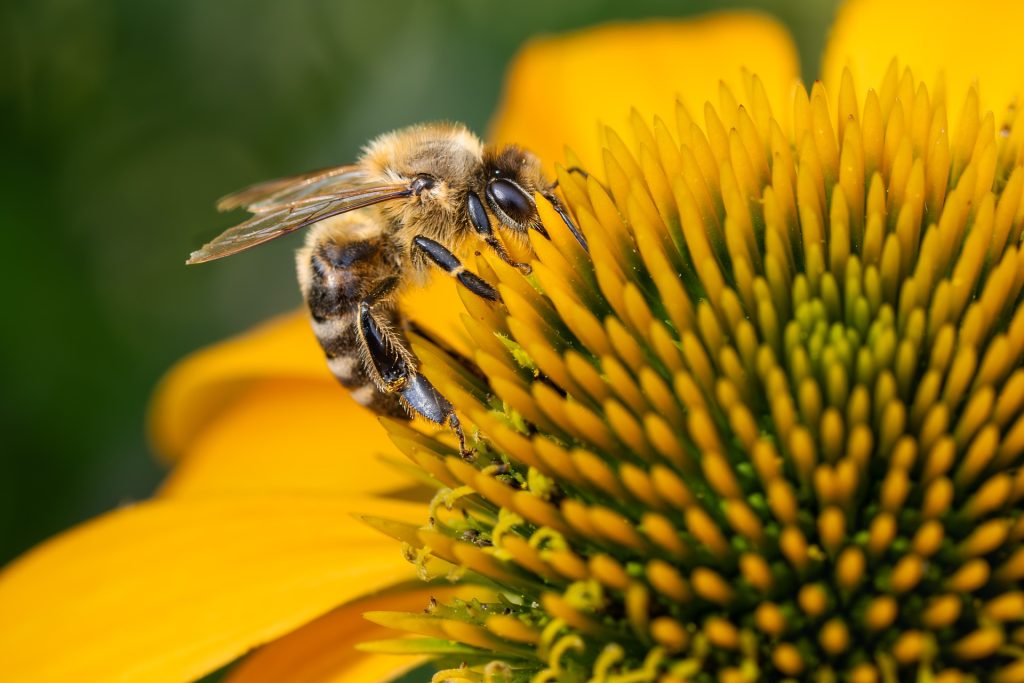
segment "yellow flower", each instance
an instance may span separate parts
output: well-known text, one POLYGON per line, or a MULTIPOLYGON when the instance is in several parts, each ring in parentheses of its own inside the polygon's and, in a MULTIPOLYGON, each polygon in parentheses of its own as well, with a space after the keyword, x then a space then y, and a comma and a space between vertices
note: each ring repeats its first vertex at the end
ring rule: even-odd
POLYGON ((594 177, 559 175, 563 191, 591 241, 591 261, 561 232, 540 244, 534 281, 481 261, 501 287, 507 310, 464 300, 476 323, 463 328, 434 319, 431 330, 486 367, 490 389, 452 368, 423 340, 416 347, 428 373, 478 428, 476 463, 456 459, 442 443, 398 424, 388 426, 401 450, 446 488, 429 507, 398 469, 372 456, 390 449, 373 417, 353 407, 329 376, 302 319, 294 316, 195 356, 174 370, 156 399, 154 438, 176 467, 159 497, 68 531, 19 559, 0 575, 0 663, 5 681, 187 681, 212 672, 265 642, 227 680, 385 680, 417 660, 351 651, 352 643, 389 637, 383 627, 353 624, 354 614, 375 610, 377 622, 439 639, 376 648, 453 654, 476 667, 443 674, 455 678, 532 674, 573 681, 634 671, 633 680, 683 680, 702 671, 723 680, 810 675, 828 663, 868 681, 955 666, 1005 680, 1021 679, 1021 617, 1024 399, 1020 158, 1022 127, 998 114, 1020 89, 1021 57, 1010 51, 1024 8, 860 1, 842 9, 823 64, 824 87, 791 90, 797 66, 792 45, 775 22, 747 15, 602 28, 530 44, 515 63, 494 139, 525 143, 551 162, 567 143, 594 177), (456 565, 525 596, 495 615, 496 595, 450 595, 416 581, 416 574, 456 573, 456 565), (404 541, 413 563, 354 514, 404 541), (595 121, 640 138, 632 149, 595 121), (894 54, 923 82, 888 68, 894 54), (413 617, 430 594, 441 602, 429 615, 413 617), (974 77, 982 88, 959 105, 974 77))

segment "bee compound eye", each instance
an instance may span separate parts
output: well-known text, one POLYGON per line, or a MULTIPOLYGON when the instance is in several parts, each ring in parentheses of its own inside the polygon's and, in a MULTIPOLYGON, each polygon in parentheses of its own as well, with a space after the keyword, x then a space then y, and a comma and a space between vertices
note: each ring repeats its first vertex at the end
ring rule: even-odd
POLYGON ((516 227, 531 223, 536 216, 536 206, 532 198, 520 187, 514 182, 504 179, 495 179, 488 184, 486 192, 489 201, 496 214, 505 215, 516 227))

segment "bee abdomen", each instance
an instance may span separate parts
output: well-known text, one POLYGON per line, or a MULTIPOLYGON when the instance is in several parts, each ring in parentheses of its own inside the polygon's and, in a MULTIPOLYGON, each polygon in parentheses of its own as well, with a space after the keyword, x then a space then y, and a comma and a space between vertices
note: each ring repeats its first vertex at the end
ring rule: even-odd
POLYGON ((408 414, 395 395, 382 393, 374 383, 365 366, 357 329, 357 311, 366 283, 374 280, 381 269, 379 239, 351 240, 351 229, 342 231, 327 224, 320 224, 311 232, 304 248, 298 253, 297 266, 300 285, 310 313, 314 333, 327 359, 328 368, 358 403, 383 415, 408 418, 408 414))

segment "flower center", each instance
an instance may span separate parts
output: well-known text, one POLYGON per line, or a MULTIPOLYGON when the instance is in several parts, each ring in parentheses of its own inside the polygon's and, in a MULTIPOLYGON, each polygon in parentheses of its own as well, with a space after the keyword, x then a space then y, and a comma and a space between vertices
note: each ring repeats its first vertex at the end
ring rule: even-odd
POLYGON ((478 597, 436 606, 422 616, 375 615, 426 636, 419 647, 460 669, 437 675, 475 680, 644 681, 805 679, 875 681, 934 675, 1017 681, 1024 671, 1024 514, 1024 367, 1022 128, 1011 114, 999 131, 972 91, 950 136, 945 104, 894 67, 878 91, 868 91, 861 105, 847 75, 833 110, 821 85, 797 94, 785 125, 771 115, 758 79, 748 78, 743 106, 706 107, 701 126, 681 108, 674 133, 660 120, 651 127, 635 116, 632 149, 609 130, 604 167, 580 174, 559 173, 560 189, 589 242, 589 254, 567 233, 533 241, 537 257, 529 277, 495 259, 480 262, 483 277, 498 284, 503 305, 466 298, 478 374, 421 339, 416 345, 426 373, 466 419, 478 456, 468 463, 448 444, 394 423, 389 427, 396 442, 439 486, 429 526, 418 529, 376 522, 401 540, 427 577, 446 575, 481 587, 478 597))

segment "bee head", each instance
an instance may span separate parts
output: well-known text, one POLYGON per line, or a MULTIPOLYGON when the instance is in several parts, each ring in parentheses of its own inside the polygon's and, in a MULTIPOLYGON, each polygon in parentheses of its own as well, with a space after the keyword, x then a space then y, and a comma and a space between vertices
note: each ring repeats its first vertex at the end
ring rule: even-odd
POLYGON ((380 211, 387 217, 402 225, 437 236, 444 226, 452 225, 463 215, 465 195, 479 168, 483 146, 477 137, 460 124, 442 122, 410 126, 378 137, 367 146, 359 164, 371 181, 386 184, 408 184, 409 194, 404 200, 381 204, 380 211))
POLYGON ((544 179, 539 162, 536 156, 514 145, 510 145, 496 150, 487 150, 484 157, 484 195, 488 208, 503 226, 522 234, 531 228, 547 235, 540 219, 534 193, 548 191, 551 185, 544 179))

